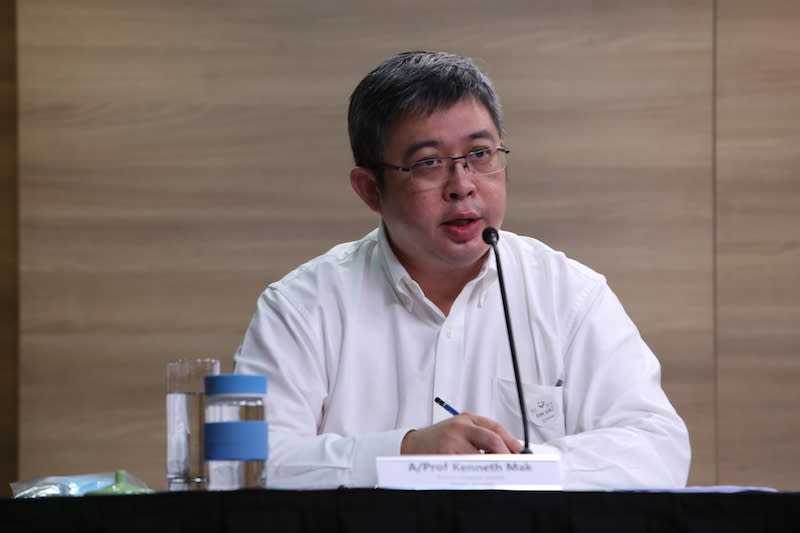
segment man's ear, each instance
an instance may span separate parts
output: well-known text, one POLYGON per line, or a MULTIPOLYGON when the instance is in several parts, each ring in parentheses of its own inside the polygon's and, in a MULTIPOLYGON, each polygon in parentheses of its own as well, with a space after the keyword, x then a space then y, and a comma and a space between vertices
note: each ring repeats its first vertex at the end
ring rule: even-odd
POLYGON ((356 167, 351 170, 350 176, 351 186, 364 203, 372 210, 377 213, 381 213, 381 197, 374 172, 364 167, 356 167))

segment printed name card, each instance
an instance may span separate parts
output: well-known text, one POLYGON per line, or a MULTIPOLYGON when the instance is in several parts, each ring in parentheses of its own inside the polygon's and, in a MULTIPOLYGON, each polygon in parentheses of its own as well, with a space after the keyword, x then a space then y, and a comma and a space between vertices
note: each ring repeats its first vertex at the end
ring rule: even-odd
POLYGON ((378 487, 382 488, 427 490, 436 489, 555 490, 562 490, 561 475, 558 455, 552 454, 481 454, 479 455, 415 455, 380 457, 376 459, 378 487))

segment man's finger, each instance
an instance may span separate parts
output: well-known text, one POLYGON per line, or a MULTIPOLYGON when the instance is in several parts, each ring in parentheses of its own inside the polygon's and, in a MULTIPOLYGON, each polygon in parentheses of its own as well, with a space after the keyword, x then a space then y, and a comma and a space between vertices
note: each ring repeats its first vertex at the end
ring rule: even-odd
POLYGON ((492 453, 517 453, 522 449, 518 439, 500 423, 488 418, 475 415, 472 415, 472 422, 478 426, 487 430, 498 437, 502 442, 502 446, 493 443, 492 449, 486 448, 481 448, 492 453), (496 451, 501 449, 504 451, 496 451))

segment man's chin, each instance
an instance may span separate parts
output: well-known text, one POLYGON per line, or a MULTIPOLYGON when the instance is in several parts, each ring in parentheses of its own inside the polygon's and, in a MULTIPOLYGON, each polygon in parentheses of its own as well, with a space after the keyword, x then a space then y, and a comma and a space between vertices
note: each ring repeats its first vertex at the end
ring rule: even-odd
POLYGON ((448 254, 452 265, 457 268, 459 267, 463 268, 475 265, 476 263, 483 264, 488 254, 489 246, 480 239, 478 240, 473 239, 463 243, 452 243, 448 254))

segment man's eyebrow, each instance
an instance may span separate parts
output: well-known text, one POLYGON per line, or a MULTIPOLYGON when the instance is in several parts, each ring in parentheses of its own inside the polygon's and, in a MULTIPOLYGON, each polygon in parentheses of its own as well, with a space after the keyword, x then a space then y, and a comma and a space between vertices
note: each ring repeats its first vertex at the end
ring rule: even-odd
MULTIPOLYGON (((407 161, 414 153, 423 148, 436 147, 440 145, 439 141, 430 139, 432 140, 423 140, 412 144, 404 151, 404 161, 407 161)), ((466 137, 469 140, 484 139, 488 139, 490 140, 494 138, 493 134, 487 129, 483 129, 472 133, 466 137)))
POLYGON ((488 139, 490 140, 494 138, 493 134, 489 130, 483 129, 485 130, 480 130, 469 135, 469 140, 482 139, 488 139))
POLYGON ((439 146, 439 142, 435 140, 423 140, 412 144, 406 149, 404 153, 404 157, 403 161, 407 161, 414 153, 423 148, 439 146))

